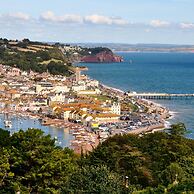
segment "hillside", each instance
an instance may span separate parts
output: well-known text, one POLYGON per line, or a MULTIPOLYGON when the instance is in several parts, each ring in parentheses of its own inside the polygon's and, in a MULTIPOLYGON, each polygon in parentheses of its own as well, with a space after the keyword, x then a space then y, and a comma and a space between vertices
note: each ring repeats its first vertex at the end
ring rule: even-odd
POLYGON ((115 55, 109 48, 103 47, 98 47, 92 48, 76 46, 60 44, 60 43, 51 44, 31 41, 27 39, 21 40, 23 41, 14 40, 0 39, 0 64, 17 67, 25 71, 30 71, 30 70, 41 73, 48 71, 52 74, 57 74, 64 75, 68 76, 72 74, 72 64, 76 62, 96 62, 100 63, 107 62, 122 62, 123 59, 119 56, 115 55))
POLYGON ((18 192, 25 193, 52 193, 109 194, 158 194, 171 193, 169 194, 193 193, 194 189, 194 140, 187 139, 183 136, 185 129, 184 125, 180 123, 171 127, 167 132, 159 132, 152 134, 148 134, 141 137, 136 135, 118 135, 110 138, 97 147, 94 151, 87 154, 79 156, 73 153, 73 151, 67 148, 63 149, 55 145, 55 140, 52 140, 49 135, 44 135, 43 132, 37 129, 28 129, 26 132, 21 130, 11 136, 9 132, 0 129, 0 193, 14 193, 18 192))
POLYGON ((32 42, 27 39, 25 39, 21 41, 10 41, 6 39, 0 39, 0 64, 17 67, 25 71, 30 71, 30 70, 41 73, 48 71, 52 74, 70 75, 71 73, 69 69, 71 65, 71 64, 65 57, 59 48, 56 46, 38 42, 32 42))

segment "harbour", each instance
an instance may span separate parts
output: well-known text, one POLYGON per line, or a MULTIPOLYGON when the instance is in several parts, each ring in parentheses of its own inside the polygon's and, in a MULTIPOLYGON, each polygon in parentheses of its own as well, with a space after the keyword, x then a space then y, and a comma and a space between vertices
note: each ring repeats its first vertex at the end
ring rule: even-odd
POLYGON ((33 128, 40 129, 44 131, 45 135, 51 135, 52 138, 56 140, 56 145, 63 147, 70 147, 71 140, 75 139, 74 138, 72 134, 70 132, 68 128, 69 127, 64 128, 62 127, 46 126, 42 125, 40 120, 36 117, 32 117, 18 114, 9 114, 8 120, 11 121, 12 126, 10 127, 5 127, 4 122, 7 117, 6 115, 1 113, 0 116, 0 128, 6 129, 6 130, 10 131, 10 134, 12 134, 19 131, 21 129, 25 131, 26 130, 29 128, 33 128))

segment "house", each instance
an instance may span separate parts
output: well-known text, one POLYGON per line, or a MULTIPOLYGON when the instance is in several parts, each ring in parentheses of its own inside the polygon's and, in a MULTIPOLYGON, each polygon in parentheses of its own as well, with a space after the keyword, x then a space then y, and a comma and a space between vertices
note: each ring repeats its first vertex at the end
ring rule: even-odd
POLYGON ((86 90, 86 87, 85 82, 81 81, 79 81, 76 85, 75 83, 72 87, 72 90, 76 92, 86 90))
POLYGON ((98 89, 94 90, 82 90, 77 92, 78 95, 96 95, 101 93, 102 92, 98 89))
POLYGON ((120 117, 121 116, 116 114, 110 113, 103 113, 99 114, 93 115, 91 116, 95 119, 93 120, 100 123, 107 122, 118 122, 120 117))
POLYGON ((70 90, 68 87, 63 85, 64 86, 60 85, 56 85, 58 86, 54 86, 53 89, 56 93, 61 93, 59 92, 64 93, 68 93, 70 90))
POLYGON ((35 86, 37 95, 38 94, 43 93, 47 93, 47 91, 51 91, 53 88, 53 87, 52 83, 48 82, 40 82, 36 85, 35 86))
POLYGON ((9 75, 14 77, 15 75, 16 77, 21 75, 21 72, 19 68, 13 68, 9 71, 9 75))
POLYGON ((62 108, 63 114, 63 118, 64 120, 68 120, 70 118, 70 114, 73 109, 71 108, 64 108, 63 110, 62 108))
POLYGON ((121 108, 120 103, 114 102, 112 106, 111 107, 111 112, 115 114, 120 115, 121 113, 121 108))
POLYGON ((7 92, 6 96, 11 98, 12 99, 20 98, 21 95, 20 92, 14 89, 12 89, 8 91, 7 92))
POLYGON ((89 87, 99 87, 99 81, 95 80, 88 80, 87 84, 85 84, 89 87))
POLYGON ((48 99, 49 103, 52 102, 65 102, 66 96, 61 92, 59 93, 55 93, 47 95, 50 97, 48 99))

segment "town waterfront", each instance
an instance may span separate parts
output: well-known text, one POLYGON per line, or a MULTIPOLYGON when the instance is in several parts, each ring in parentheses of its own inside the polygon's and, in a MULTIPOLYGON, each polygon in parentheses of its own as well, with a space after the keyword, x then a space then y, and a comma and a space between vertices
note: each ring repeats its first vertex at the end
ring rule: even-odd
MULTIPOLYGON (((98 80, 107 85, 118 88, 125 91, 147 92, 170 93, 194 93, 194 53, 145 53, 137 52, 133 53, 119 52, 118 54, 124 57, 124 63, 104 63, 100 64, 92 63, 85 63, 81 65, 87 66, 90 70, 86 73, 91 77, 98 80)), ((190 99, 172 100, 158 100, 154 102, 160 103, 168 108, 172 111, 173 115, 169 121, 172 123, 180 122, 184 122, 190 132, 189 132, 187 136, 194 139, 194 98, 188 98, 190 99)))

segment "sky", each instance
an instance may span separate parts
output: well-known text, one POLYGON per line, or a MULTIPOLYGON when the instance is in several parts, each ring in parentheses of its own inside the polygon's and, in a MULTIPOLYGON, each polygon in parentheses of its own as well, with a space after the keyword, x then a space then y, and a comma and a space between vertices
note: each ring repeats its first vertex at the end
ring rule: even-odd
POLYGON ((20 39, 27 38, 34 40, 51 42, 78 43, 86 42, 101 43, 127 43, 131 44, 142 43, 180 44, 194 44, 194 0, 1 0, 0 5, 0 37, 11 39, 20 39))

